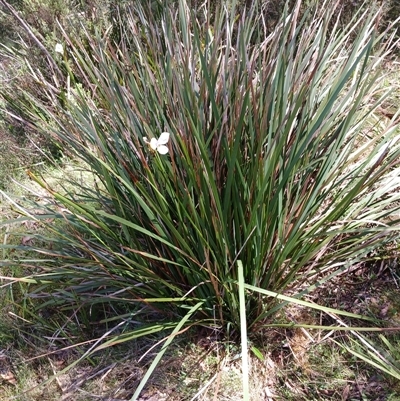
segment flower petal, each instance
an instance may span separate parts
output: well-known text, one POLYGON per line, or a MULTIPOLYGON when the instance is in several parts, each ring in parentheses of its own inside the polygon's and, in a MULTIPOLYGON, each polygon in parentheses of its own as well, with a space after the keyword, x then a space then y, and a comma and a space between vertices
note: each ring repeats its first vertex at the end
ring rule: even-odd
POLYGON ((162 154, 163 155, 168 153, 168 151, 169 151, 167 146, 163 145, 159 146, 157 148, 158 153, 162 154))
POLYGON ((170 135, 168 132, 162 132, 158 140, 158 144, 160 145, 164 145, 164 144, 168 143, 170 135))
POLYGON ((62 53, 64 52, 63 47, 63 45, 59 43, 58 42, 55 46, 55 52, 63 54, 62 53))
POLYGON ((154 150, 156 150, 158 146, 158 142, 157 139, 153 138, 151 138, 150 143, 150 147, 154 150))

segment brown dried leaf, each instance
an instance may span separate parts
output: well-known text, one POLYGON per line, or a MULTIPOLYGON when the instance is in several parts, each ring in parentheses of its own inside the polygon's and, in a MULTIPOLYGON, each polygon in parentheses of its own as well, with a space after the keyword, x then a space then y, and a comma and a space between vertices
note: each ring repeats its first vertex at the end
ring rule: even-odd
POLYGON ((391 305, 387 304, 383 306, 379 313, 379 317, 382 318, 386 318, 389 310, 390 306, 391 305))
POLYGON ((0 378, 4 381, 10 384, 15 385, 17 384, 17 381, 14 375, 11 371, 7 371, 9 372, 1 373, 0 374, 0 378))
POLYGON ((32 245, 33 241, 33 237, 29 236, 24 236, 23 238, 22 236, 21 243, 23 246, 32 245))
POLYGON ((349 394, 350 390, 350 385, 347 385, 343 390, 341 398, 342 401, 347 401, 348 399, 349 394))

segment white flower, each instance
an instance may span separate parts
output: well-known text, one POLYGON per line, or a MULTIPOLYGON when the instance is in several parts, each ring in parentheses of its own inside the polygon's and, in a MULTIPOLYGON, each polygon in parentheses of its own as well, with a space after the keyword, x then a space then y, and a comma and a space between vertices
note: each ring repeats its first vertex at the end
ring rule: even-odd
POLYGON ((150 141, 145 137, 143 138, 144 142, 149 144, 151 149, 155 150, 160 154, 164 155, 164 154, 168 153, 168 146, 164 146, 168 143, 170 135, 168 132, 164 132, 160 135, 159 139, 153 138, 152 137, 150 141))
POLYGON ((64 50, 63 49, 63 45, 59 43, 57 43, 55 47, 55 52, 63 54, 64 50))

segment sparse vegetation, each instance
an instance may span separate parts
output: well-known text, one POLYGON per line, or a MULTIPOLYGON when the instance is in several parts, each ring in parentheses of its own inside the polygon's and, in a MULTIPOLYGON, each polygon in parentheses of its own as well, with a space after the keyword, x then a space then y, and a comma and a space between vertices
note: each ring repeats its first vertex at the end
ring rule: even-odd
MULTIPOLYGON (((101 14, 90 13, 94 6, 69 3, 68 18, 54 15, 65 11, 46 2, 28 2, 20 15, 35 30, 22 35, 17 45, 4 47, 1 56, 24 73, 3 90, 2 110, 12 128, 21 123, 25 133, 33 136, 48 170, 39 169, 28 161, 30 182, 22 189, 3 192, 1 285, 4 320, 0 326, 0 376, 6 385, 0 391, 0 399, 102 399, 113 400, 243 399, 241 382, 246 383, 246 358, 249 352, 250 389, 243 398, 308 400, 397 399, 399 375, 396 290, 400 210, 400 148, 396 99, 390 92, 383 68, 396 49, 394 26, 385 30, 376 7, 343 19, 331 3, 285 6, 271 29, 259 7, 228 2, 224 8, 203 3, 192 9, 182 0, 166 5, 154 2, 145 7, 140 0, 124 4, 119 14, 114 2, 99 2, 101 14), (52 12, 45 18, 30 20, 24 12, 33 8, 52 12), (82 25, 75 18, 78 12, 89 13, 82 25), (376 297, 365 286, 366 280, 377 289, 376 297)), ((20 167, 21 153, 8 166, 20 167)))

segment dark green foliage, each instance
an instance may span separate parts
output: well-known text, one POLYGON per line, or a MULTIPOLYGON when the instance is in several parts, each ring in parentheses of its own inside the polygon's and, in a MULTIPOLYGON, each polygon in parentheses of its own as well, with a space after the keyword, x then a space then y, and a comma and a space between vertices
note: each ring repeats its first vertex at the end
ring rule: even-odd
MULTIPOLYGON (((280 293, 291 290, 300 297, 300 288, 307 283, 306 289, 353 264, 367 259, 370 251, 391 240, 394 231, 366 223, 395 213, 394 195, 388 190, 370 195, 374 187, 387 180, 399 151, 397 147, 385 150, 392 138, 390 130, 379 140, 365 141, 360 120, 365 121, 371 110, 365 107, 378 89, 370 83, 376 80, 374 69, 367 61, 372 56, 379 61, 380 55, 370 53, 377 42, 373 35, 373 17, 365 16, 370 25, 359 25, 360 32, 353 45, 347 42, 346 32, 357 22, 353 20, 346 31, 327 31, 337 10, 329 7, 330 13, 297 22, 295 16, 277 27, 269 38, 258 28, 256 8, 242 22, 234 10, 217 12, 213 25, 198 24, 183 1, 177 14, 173 8, 162 15, 162 24, 154 21, 152 8, 130 8, 119 48, 115 49, 115 41, 87 36, 83 43, 66 36, 72 86, 59 108, 57 93, 49 84, 40 97, 25 88, 29 108, 23 108, 38 129, 88 165, 100 183, 96 188, 76 183, 83 198, 55 193, 41 183, 70 213, 61 215, 74 230, 56 232, 59 243, 58 260, 64 260, 62 266, 45 268, 54 272, 48 277, 57 282, 62 277, 67 292, 73 290, 73 297, 57 299, 77 308, 80 303, 112 302, 110 294, 121 291, 114 301, 136 304, 139 300, 148 298, 181 299, 187 309, 200 300, 204 303, 198 318, 217 320, 224 327, 239 328, 236 261, 243 260, 245 283, 280 293), (144 138, 158 138, 162 131, 171 132, 170 155, 160 155, 149 147, 144 138), (70 68, 79 72, 83 85, 76 81, 70 68), (359 159, 357 147, 363 144, 365 159, 359 159), (375 163, 380 151, 386 156, 375 163)), ((248 298, 247 315, 250 327, 273 313, 276 302, 266 302, 260 294, 248 298)), ((179 315, 179 310, 161 304, 157 308, 179 315)))

